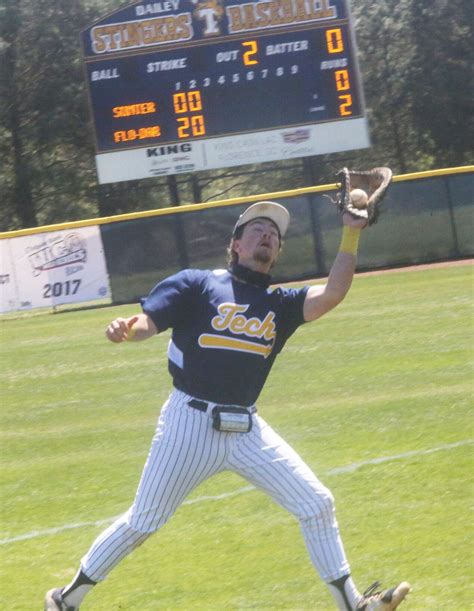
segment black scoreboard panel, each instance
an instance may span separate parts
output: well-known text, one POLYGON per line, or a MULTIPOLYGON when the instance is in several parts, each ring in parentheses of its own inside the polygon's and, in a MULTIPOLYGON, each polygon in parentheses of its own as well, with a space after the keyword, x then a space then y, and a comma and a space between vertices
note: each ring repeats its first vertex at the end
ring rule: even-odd
POLYGON ((335 28, 322 28, 262 36, 185 48, 181 50, 162 51, 90 63, 88 68, 96 128, 98 152, 134 147, 139 143, 165 143, 194 138, 211 137, 361 116, 361 107, 346 25, 335 28))
MULTIPOLYGON (((200 161, 192 160, 187 170, 206 168, 206 147, 211 151, 213 139, 222 138, 220 144, 232 146, 232 137, 248 134, 280 133, 285 146, 290 146, 303 135, 285 135, 282 130, 362 119, 348 131, 347 149, 366 146, 364 109, 350 22, 345 0, 287 0, 251 3, 230 1, 169 0, 164 2, 138 3, 109 15, 82 33, 87 76, 98 154, 201 141, 200 161)), ((265 161, 269 154, 263 147, 258 161, 265 161)), ((208 162, 207 167, 217 167, 220 161, 208 162)), ((318 149, 304 154, 323 152, 318 142, 318 149)), ((223 156, 222 166, 229 162, 229 156, 223 156)), ((172 173, 172 165, 162 173, 172 173)), ((343 141, 338 150, 345 150, 343 141)), ((293 156, 283 151, 281 156, 293 156)))

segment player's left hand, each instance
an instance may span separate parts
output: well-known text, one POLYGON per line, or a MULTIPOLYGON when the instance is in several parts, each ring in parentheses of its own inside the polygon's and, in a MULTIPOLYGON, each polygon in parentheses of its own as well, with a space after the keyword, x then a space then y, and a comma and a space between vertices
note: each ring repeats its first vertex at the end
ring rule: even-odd
POLYGON ((128 340, 132 340, 135 333, 134 325, 138 320, 138 316, 135 316, 129 319, 119 318, 112 321, 106 329, 106 336, 111 342, 118 343, 128 340))
POLYGON ((348 214, 347 212, 343 214, 342 219, 344 225, 355 228, 361 229, 365 228, 368 224, 368 223, 367 219, 358 219, 353 216, 349 213, 348 214))

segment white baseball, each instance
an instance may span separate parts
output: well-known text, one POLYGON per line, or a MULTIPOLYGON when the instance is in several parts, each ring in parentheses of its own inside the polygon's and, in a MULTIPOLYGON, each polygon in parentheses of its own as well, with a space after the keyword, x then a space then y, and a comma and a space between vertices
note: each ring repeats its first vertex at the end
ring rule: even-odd
POLYGON ((368 199, 368 195, 364 190, 355 188, 351 191, 350 195, 352 204, 355 208, 362 209, 367 207, 368 199))

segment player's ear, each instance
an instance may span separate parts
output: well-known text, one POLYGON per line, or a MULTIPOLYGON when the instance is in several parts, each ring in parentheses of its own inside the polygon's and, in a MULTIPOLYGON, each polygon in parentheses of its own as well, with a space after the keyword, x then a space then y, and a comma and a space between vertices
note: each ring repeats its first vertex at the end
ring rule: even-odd
POLYGON ((240 246, 241 240, 242 239, 237 238, 233 238, 231 243, 231 247, 232 251, 238 254, 240 246))

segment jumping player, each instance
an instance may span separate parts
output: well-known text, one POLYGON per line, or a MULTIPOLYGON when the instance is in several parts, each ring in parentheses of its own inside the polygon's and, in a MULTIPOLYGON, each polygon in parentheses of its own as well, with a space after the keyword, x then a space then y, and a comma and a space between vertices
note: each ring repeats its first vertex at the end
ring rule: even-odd
POLYGON ((208 477, 225 470, 232 470, 266 493, 298 519, 311 561, 332 595, 338 610, 395 610, 411 588, 406 581, 386 591, 376 592, 377 583, 362 595, 353 582, 335 516, 333 496, 297 454, 257 413, 256 402, 275 359, 288 339, 301 324, 318 319, 339 304, 347 294, 353 278, 359 237, 365 222, 344 213, 342 242, 326 284, 301 288, 270 288, 270 272, 277 259, 290 219, 287 209, 274 202, 258 202, 249 207, 237 220, 229 247, 229 266, 227 270, 184 270, 160 282, 142 302, 142 311, 129 319, 117 318, 107 327, 106 336, 110 342, 143 341, 171 327, 172 335, 168 350, 168 361, 174 387, 161 412, 157 428, 132 507, 93 542, 72 582, 64 587, 50 590, 45 597, 46 611, 77 610, 87 593, 127 555, 166 523, 189 493, 208 477))

